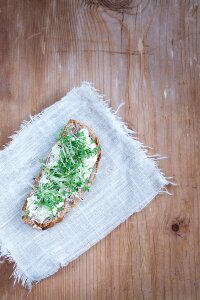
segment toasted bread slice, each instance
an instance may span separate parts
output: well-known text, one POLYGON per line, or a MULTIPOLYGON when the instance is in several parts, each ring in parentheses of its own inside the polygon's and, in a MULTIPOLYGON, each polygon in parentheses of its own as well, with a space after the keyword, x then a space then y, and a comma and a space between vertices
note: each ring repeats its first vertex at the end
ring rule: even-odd
MULTIPOLYGON (((86 192, 86 191, 79 187, 76 192, 75 195, 73 194, 65 199, 64 204, 62 209, 56 212, 55 216, 48 218, 41 222, 37 220, 37 218, 31 217, 27 214, 22 215, 22 220, 26 223, 30 225, 34 228, 44 230, 53 226, 57 223, 62 221, 65 215, 75 206, 76 206, 79 201, 82 200, 86 192)), ((85 125, 75 120, 71 119, 64 128, 64 130, 62 134, 66 135, 68 134, 72 134, 76 135, 79 131, 84 129, 88 131, 89 136, 95 143, 99 147, 96 156, 97 157, 92 170, 89 176, 88 183, 87 182, 88 189, 95 178, 98 168, 101 155, 100 144, 98 139, 91 129, 85 125)), ((28 209, 28 202, 33 194, 34 196, 34 189, 32 189, 25 202, 21 210, 25 213, 28 209)), ((43 171, 41 170, 38 175, 34 182, 34 187, 37 187, 40 183, 43 171)), ((52 150, 44 163, 48 165, 52 150)))

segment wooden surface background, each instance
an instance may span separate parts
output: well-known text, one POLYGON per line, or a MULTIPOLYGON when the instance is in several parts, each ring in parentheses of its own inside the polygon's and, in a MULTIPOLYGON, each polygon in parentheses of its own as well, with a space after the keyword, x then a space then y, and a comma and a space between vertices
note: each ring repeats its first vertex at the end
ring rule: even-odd
POLYGON ((57 100, 73 87, 79 85, 84 80, 92 81, 110 100, 110 104, 115 110, 122 100, 127 104, 119 113, 132 129, 137 130, 140 141, 154 148, 153 152, 168 156, 168 160, 158 163, 168 175, 172 175, 179 186, 169 189, 174 192, 173 196, 159 196, 141 212, 134 215, 86 253, 51 277, 38 284, 26 298, 27 291, 19 285, 13 287, 11 279, 12 265, 7 262, 0 266, 0 299, 60 300, 129 299, 178 299, 182 300, 200 299, 200 229, 199 224, 200 206, 199 202, 200 184, 200 151, 199 147, 200 117, 200 2, 185 0, 67 0, 0 0, 0 120, 1 124, 0 141, 1 146, 8 142, 8 138, 30 114, 34 115, 57 100))

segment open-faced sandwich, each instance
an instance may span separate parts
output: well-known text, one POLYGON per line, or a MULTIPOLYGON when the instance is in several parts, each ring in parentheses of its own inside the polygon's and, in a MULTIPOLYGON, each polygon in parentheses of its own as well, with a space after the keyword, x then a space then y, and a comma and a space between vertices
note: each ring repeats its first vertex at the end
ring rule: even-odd
POLYGON ((85 125, 75 120, 70 120, 67 124, 61 131, 58 136, 57 140, 46 160, 42 162, 42 167, 40 172, 35 180, 34 185, 22 208, 23 212, 22 220, 26 223, 38 229, 46 229, 63 220, 65 214, 69 212, 79 201, 83 199, 85 193, 88 192, 97 171, 101 154, 100 145, 98 140, 94 133, 85 125))

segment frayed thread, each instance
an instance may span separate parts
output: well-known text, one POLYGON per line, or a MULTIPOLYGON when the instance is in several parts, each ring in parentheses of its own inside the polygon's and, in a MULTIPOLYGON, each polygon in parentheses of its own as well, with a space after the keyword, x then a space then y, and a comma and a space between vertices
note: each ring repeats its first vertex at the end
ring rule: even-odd
POLYGON ((13 278, 13 286, 17 283, 21 283, 23 287, 27 288, 30 292, 32 288, 34 283, 36 283, 29 278, 31 277, 27 277, 23 271, 19 268, 13 259, 9 251, 4 247, 2 243, 0 243, 0 263, 4 263, 5 261, 6 260, 10 262, 10 263, 14 263, 13 270, 13 271, 10 276, 10 278, 13 278))
POLYGON ((122 103, 121 102, 115 112, 115 114, 118 114, 119 110, 126 104, 123 102, 122 103))
POLYGON ((6 149, 4 148, 10 147, 13 143, 14 141, 17 137, 26 127, 30 125, 35 121, 38 119, 40 119, 44 113, 45 109, 43 110, 38 114, 34 116, 30 115, 29 116, 29 120, 23 120, 21 124, 20 125, 19 129, 16 131, 14 131, 14 134, 13 134, 8 137, 10 141, 4 145, 3 146, 1 150, 0 148, 0 152, 4 150, 6 149))

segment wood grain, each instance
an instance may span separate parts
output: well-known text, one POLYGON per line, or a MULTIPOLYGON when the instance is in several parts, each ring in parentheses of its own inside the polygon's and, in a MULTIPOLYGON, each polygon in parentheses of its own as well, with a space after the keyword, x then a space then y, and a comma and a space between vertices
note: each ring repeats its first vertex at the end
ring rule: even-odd
POLYGON ((60 0, 56 1, 0 0, 0 118, 1 124, 0 141, 1 147, 9 141, 8 136, 18 129, 21 122, 31 114, 36 114, 62 96, 73 87, 79 85, 84 80, 92 81, 110 100, 110 104, 115 110, 123 99, 125 106, 119 113, 132 129, 137 130, 139 139, 159 153, 168 156, 168 160, 162 161, 158 164, 169 175, 173 175, 178 186, 169 190, 175 192, 173 196, 159 196, 141 212, 134 215, 86 253, 51 277, 36 285, 26 299, 27 291, 17 284, 14 288, 11 280, 12 264, 6 262, 0 266, 0 296, 2 300, 13 299, 62 300, 125 299, 200 299, 200 229, 199 225, 200 207, 199 203, 200 183, 200 151, 199 147, 200 113, 200 2, 185 0, 137 0, 133 1, 113 0, 60 0))

